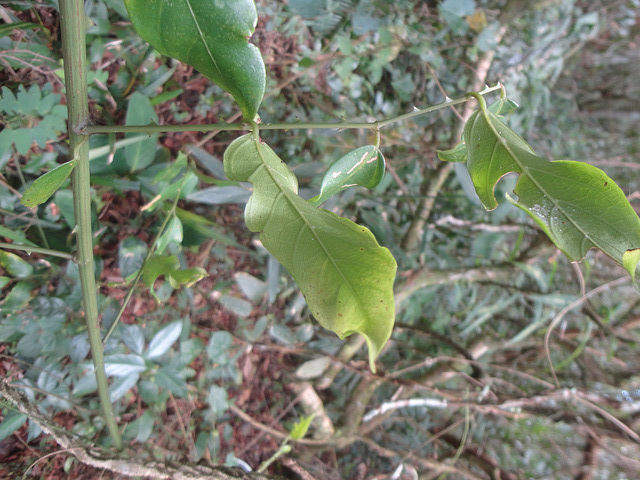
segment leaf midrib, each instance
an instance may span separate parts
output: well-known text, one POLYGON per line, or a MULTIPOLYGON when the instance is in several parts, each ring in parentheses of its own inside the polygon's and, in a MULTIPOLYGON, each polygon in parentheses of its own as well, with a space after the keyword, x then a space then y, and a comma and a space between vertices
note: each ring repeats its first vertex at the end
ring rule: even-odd
MULTIPOLYGON (((351 284, 343 272, 330 254, 324 243, 312 227, 302 212, 297 206, 293 200, 291 195, 297 195, 282 186, 272 173, 272 169, 268 165, 262 151, 259 140, 255 140, 256 149, 258 153, 261 163, 261 167, 266 169, 267 173, 291 206, 302 220, 305 225, 309 230, 311 234, 322 248, 326 256, 334 267, 357 300, 361 312, 368 312, 364 307, 359 295, 358 296, 355 289, 351 284)), ((366 319, 371 320, 368 313, 365 313, 366 319)), ((363 334, 369 336, 364 332, 360 332, 363 334)))
POLYGON ((205 41, 205 37, 191 5, 191 0, 184 0, 188 7, 193 20, 198 32, 198 33, 210 59, 214 66, 220 76, 224 76, 218 66, 212 53, 207 42, 205 41))
MULTIPOLYGON (((486 122, 500 143, 505 149, 514 162, 520 170, 519 175, 525 175, 530 180, 543 195, 551 201, 555 208, 559 209, 566 217, 574 228, 581 233, 583 237, 589 241, 597 248, 606 253, 604 249, 601 247, 600 242, 596 241, 581 228, 573 219, 556 201, 528 171, 526 165, 521 162, 511 149, 508 144, 499 133, 496 129, 487 111, 483 110, 482 112, 486 122)), ((492 155, 492 161, 494 155, 492 155)))

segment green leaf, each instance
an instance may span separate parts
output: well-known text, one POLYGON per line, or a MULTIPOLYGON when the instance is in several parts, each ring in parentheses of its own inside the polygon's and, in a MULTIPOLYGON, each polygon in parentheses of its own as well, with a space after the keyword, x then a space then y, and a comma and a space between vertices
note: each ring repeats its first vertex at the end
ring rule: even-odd
POLYGON ((0 424, 0 442, 6 438, 22 427, 22 426, 27 420, 27 416, 21 413, 11 412, 4 419, 0 424))
POLYGON ((125 280, 136 274, 143 264, 147 251, 147 246, 142 240, 136 237, 127 237, 120 243, 118 254, 118 264, 122 276, 125 280))
POLYGON ((180 319, 176 321, 172 322, 156 333, 150 342, 146 355, 147 358, 153 360, 157 359, 166 353, 177 340, 182 332, 183 323, 180 319))
POLYGON ((115 402, 125 395, 132 388, 138 383, 139 377, 139 373, 133 373, 133 374, 121 376, 116 379, 109 387, 109 396, 111 402, 115 402))
POLYGON ((460 142, 453 148, 446 150, 437 150, 437 155, 440 160, 443 161, 454 163, 466 162, 467 158, 467 151, 465 142, 460 142))
POLYGON ((375 188, 383 178, 385 170, 385 161, 384 157, 377 147, 370 145, 353 150, 333 163, 326 172, 322 181, 321 190, 319 195, 309 200, 312 205, 318 206, 326 201, 330 197, 351 186, 362 186, 368 188, 375 188))
POLYGON ((149 410, 145 410, 141 417, 137 419, 137 430, 136 441, 142 443, 147 441, 153 432, 153 428, 155 421, 153 416, 149 410))
POLYGON ((187 395, 187 384, 185 380, 178 371, 171 367, 162 367, 156 372, 156 376, 155 378, 157 385, 171 392, 176 395, 183 397, 187 395))
POLYGON ((475 0, 446 0, 439 5, 439 10, 451 29, 457 34, 460 35, 464 34, 468 29, 468 24, 464 17, 472 15, 475 10, 475 0))
POLYGON ((31 208, 35 207, 47 201, 55 191, 59 189, 71 173, 75 165, 76 160, 72 160, 62 164, 38 178, 33 183, 24 193, 20 201, 24 205, 31 208))
POLYGON ((296 423, 290 433, 290 437, 294 440, 299 440, 303 438, 306 434, 310 425, 316 415, 314 414, 304 417, 302 417, 300 421, 296 423))
MULTIPOLYGON (((142 141, 137 141, 125 146, 125 156, 127 164, 132 172, 143 169, 151 164, 155 157, 158 134, 153 134, 142 141)), ((129 99, 126 117, 126 125, 146 125, 151 122, 158 123, 158 118, 151 103, 147 97, 138 92, 134 92, 129 99)), ((140 135, 137 133, 126 134, 124 139, 136 139, 140 135)))
POLYGON ((395 316, 393 292, 396 264, 390 252, 379 245, 369 230, 335 214, 315 207, 297 195, 297 178, 273 151, 250 133, 237 139, 225 151, 224 164, 227 177, 234 180, 252 182, 254 190, 245 210, 245 221, 250 231, 259 232, 262 243, 294 277, 305 297, 310 310, 321 325, 333 331, 343 338, 353 333, 361 333, 367 341, 371 369, 375 371, 375 359, 390 336, 395 316))
POLYGON ((182 242, 183 236, 183 232, 182 223, 177 216, 173 216, 169 222, 166 228, 158 239, 157 244, 156 250, 157 254, 162 254, 169 244, 172 243, 178 245, 182 242))
POLYGON ((637 266, 640 261, 640 248, 636 248, 627 250, 623 255, 622 263, 624 268, 630 273, 633 283, 636 279, 636 270, 637 266))
POLYGON ((192 267, 186 269, 176 270, 170 273, 169 278, 170 283, 173 288, 179 288, 183 286, 189 287, 208 276, 208 273, 202 267, 192 267))
POLYGON ((0 266, 4 268, 9 275, 16 278, 25 278, 31 276, 33 272, 33 268, 31 264, 23 259, 19 256, 13 253, 2 250, 0 250, 0 266))
POLYGON ((27 239, 25 234, 22 230, 11 229, 4 226, 0 224, 0 235, 9 239, 21 245, 37 246, 36 244, 27 239))
POLYGON ((216 414, 222 413, 229 408, 229 404, 227 391, 221 387, 213 384, 210 388, 209 393, 207 400, 213 413, 216 414))
POLYGON ((636 263, 632 261, 626 252, 640 247, 640 220, 629 203, 623 191, 601 170, 585 163, 565 160, 548 161, 537 156, 526 142, 508 127, 493 112, 480 110, 473 114, 465 127, 468 157, 467 167, 480 199, 488 211, 498 206, 494 194, 495 184, 505 175, 512 172, 519 173, 519 178, 514 193, 518 196, 517 200, 507 195, 509 201, 532 217, 559 249, 563 251, 571 261, 580 261, 592 247, 598 248, 627 269, 633 277, 636 263))
POLYGON ((134 354, 113 354, 111 355, 105 356, 105 373, 109 376, 115 376, 119 377, 132 375, 141 373, 147 370, 147 367, 144 360, 141 356, 134 354))
POLYGON ((228 352, 233 343, 233 337, 229 332, 223 331, 218 331, 211 334, 206 350, 208 358, 214 363, 223 364, 230 358, 230 354, 228 352))
POLYGON ((36 23, 28 22, 15 22, 9 23, 0 26, 0 37, 6 36, 11 34, 12 30, 17 29, 21 29, 25 30, 30 29, 35 29, 42 28, 42 25, 36 23))
POLYGON ((24 281, 20 281, 15 284, 11 290, 4 298, 1 303, 3 312, 7 312, 16 311, 25 306, 30 300, 34 286, 32 282, 24 281))
POLYGON ((245 120, 254 120, 265 91, 265 66, 259 50, 248 41, 257 23, 257 12, 253 0, 186 0, 179 2, 171 0, 124 0, 134 27, 141 37, 162 54, 173 57, 194 67, 233 96, 239 105, 245 120))
POLYGON ((168 276, 172 271, 176 270, 180 267, 178 258, 175 256, 152 255, 145 264, 143 275, 143 282, 150 288, 152 288, 155 281, 159 276, 164 275, 168 276))

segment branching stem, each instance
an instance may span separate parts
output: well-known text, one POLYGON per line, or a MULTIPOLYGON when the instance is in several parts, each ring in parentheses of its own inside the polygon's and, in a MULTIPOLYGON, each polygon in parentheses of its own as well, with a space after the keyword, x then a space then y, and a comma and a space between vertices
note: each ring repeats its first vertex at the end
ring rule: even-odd
POLYGON ((68 114, 70 150, 73 154, 73 159, 77 162, 72 174, 73 198, 76 226, 77 261, 79 270, 84 312, 100 401, 106 425, 114 445, 120 451, 124 446, 113 411, 109 395, 109 389, 105 371, 98 313, 91 224, 91 205, 89 159, 89 140, 87 136, 78 133, 79 127, 88 123, 89 119, 86 69, 86 48, 84 0, 60 0, 60 16, 68 114))

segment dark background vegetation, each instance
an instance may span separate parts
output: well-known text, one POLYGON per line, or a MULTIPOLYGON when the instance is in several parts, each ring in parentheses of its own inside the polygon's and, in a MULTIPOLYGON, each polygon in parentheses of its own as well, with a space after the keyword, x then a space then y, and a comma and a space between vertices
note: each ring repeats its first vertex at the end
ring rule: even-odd
MULTIPOLYGON (((438 162, 435 151, 455 145, 469 107, 442 111, 384 129, 381 144, 390 172, 377 190, 349 189, 324 207, 368 226, 398 260, 396 328, 374 375, 367 369, 366 352, 355 338, 342 342, 315 323, 294 283, 244 227, 242 212, 249 191, 222 178, 220 158, 236 133, 169 133, 144 143, 148 165, 139 169, 131 152, 106 153, 92 161, 95 246, 103 327, 109 326, 174 199, 157 196, 186 174, 184 170, 158 184, 155 177, 185 153, 193 170, 178 202, 182 236, 177 225, 162 240, 183 266, 202 266, 210 275, 189 288, 174 289, 160 278, 153 291, 140 284, 106 347, 115 407, 131 457, 183 463, 245 463, 255 469, 273 454, 295 422, 317 410, 307 441, 292 443, 293 453, 275 462, 270 471, 295 478, 340 479, 406 478, 495 479, 640 479, 640 298, 623 270, 599 252, 591 252, 580 265, 571 265, 521 212, 506 203, 493 212, 483 211, 463 170, 438 162)), ((568 158, 596 164, 614 178, 639 210, 640 24, 639 1, 497 1, 259 0, 259 24, 252 41, 260 47, 267 66, 267 92, 260 114, 263 122, 371 120, 393 116, 502 81, 520 108, 506 116, 509 124, 547 158, 568 158)), ((0 8, 0 121, 0 237, 68 251, 73 249, 71 191, 66 187, 35 211, 18 203, 26 187, 43 172, 68 159, 57 2, 44 0, 36 2, 3 2, 0 8)), ((75 264, 54 257, 1 254, 0 371, 60 427, 68 429, 86 444, 108 446, 93 385, 75 264)), ((159 56, 132 31, 121 0, 87 0, 91 106, 96 123, 121 124, 153 109, 160 124, 198 124, 240 120, 232 99, 190 67, 159 56)), ((1 404, 0 476, 36 478, 117 478, 110 473, 85 467, 7 405, 1 404)), ((348 150, 372 142, 365 131, 287 131, 261 133, 299 176, 303 196, 316 194, 323 169, 348 150)), ((94 150, 120 137, 96 136, 91 139, 94 150)), ((514 187, 509 177, 498 186, 498 198, 514 187)))

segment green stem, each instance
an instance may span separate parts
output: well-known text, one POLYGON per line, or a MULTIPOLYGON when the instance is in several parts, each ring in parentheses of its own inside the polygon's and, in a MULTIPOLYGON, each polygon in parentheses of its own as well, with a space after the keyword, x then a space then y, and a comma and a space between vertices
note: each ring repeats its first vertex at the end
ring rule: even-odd
MULTIPOLYGON (((329 123, 306 122, 284 123, 260 124, 260 130, 284 130, 307 129, 370 129, 377 130, 385 126, 456 105, 467 102, 473 97, 481 97, 497 90, 504 91, 504 87, 499 84, 491 87, 487 87, 481 91, 468 94, 456 99, 447 99, 442 103, 421 109, 415 108, 414 111, 380 121, 368 122, 353 122, 345 121, 329 123)), ((142 132, 147 134, 173 132, 186 132, 233 131, 252 130, 252 125, 248 123, 226 123, 224 124, 192 125, 157 125, 153 124, 138 126, 87 125, 78 129, 79 134, 88 135, 102 133, 125 133, 142 132)))
POLYGON ((75 258, 73 254, 68 253, 51 249, 32 246, 9 243, 0 242, 0 248, 5 249, 11 249, 15 250, 24 251, 30 254, 35 253, 58 257, 66 259, 75 261, 75 258))
POLYGON ((107 427, 114 445, 120 451, 123 447, 123 443, 113 411, 109 396, 109 388, 105 371, 97 304, 91 223, 90 173, 89 166, 89 144, 88 137, 77 133, 78 129, 89 122, 86 64, 85 12, 83 0, 59 0, 65 80, 68 114, 70 149, 77 163, 72 174, 73 197, 76 225, 77 257, 85 317, 100 401, 107 427))

